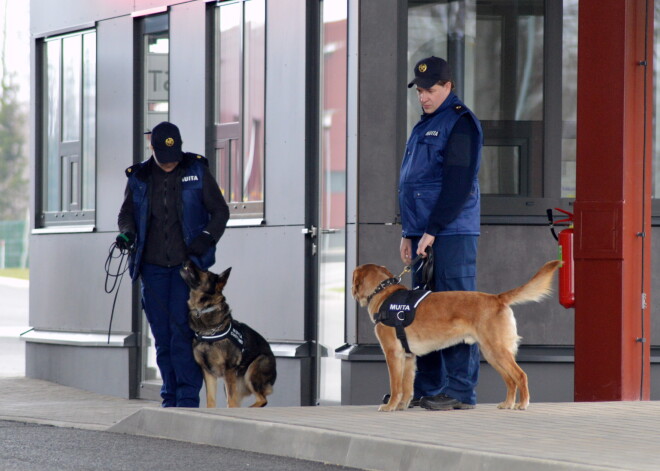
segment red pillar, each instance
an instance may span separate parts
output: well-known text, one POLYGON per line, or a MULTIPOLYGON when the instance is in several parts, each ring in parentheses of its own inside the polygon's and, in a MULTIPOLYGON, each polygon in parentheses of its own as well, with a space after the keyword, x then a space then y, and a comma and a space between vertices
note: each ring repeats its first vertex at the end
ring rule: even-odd
POLYGON ((651 232, 652 114, 653 0, 580 0, 579 9, 577 140, 577 183, 575 207, 575 401, 649 400, 650 395, 650 324, 651 232))

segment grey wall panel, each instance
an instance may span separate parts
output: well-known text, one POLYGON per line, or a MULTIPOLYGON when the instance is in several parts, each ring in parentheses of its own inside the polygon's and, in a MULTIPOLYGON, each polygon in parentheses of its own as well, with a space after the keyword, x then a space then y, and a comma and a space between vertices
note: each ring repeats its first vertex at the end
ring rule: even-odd
MULTIPOLYGON (((277 379, 273 388, 273 392, 268 398, 268 407, 284 407, 307 406, 312 405, 309 395, 305 392, 309 390, 309 370, 312 359, 308 358, 276 358, 277 379)), ((226 396, 224 392, 224 379, 218 380, 218 391, 216 396, 217 408, 226 408, 226 396)), ((200 407, 206 408, 206 390, 203 385, 200 395, 200 407)), ((255 401, 254 396, 249 396, 242 402, 242 407, 248 407, 255 401)), ((156 395, 153 400, 160 400, 160 396, 156 395)))
MULTIPOLYGON (((173 5, 183 3, 190 2, 190 0, 134 0, 128 3, 134 3, 134 10, 139 12, 144 10, 148 10, 154 8, 161 7, 167 5, 173 5)), ((204 0, 195 0, 203 4, 204 0)))
POLYGON ((56 2, 48 0, 32 0, 30 11, 31 30, 33 34, 39 35, 86 24, 93 24, 97 19, 111 18, 130 14, 133 6, 133 1, 91 2, 87 0, 64 0, 56 2))
POLYGON ((373 223, 394 222, 398 209, 397 191, 400 160, 405 141, 405 123, 399 118, 404 114, 397 104, 406 101, 395 99, 407 85, 405 77, 400 74, 399 59, 405 57, 405 41, 400 41, 401 20, 399 16, 400 2, 384 2, 377 0, 360 1, 359 71, 359 151, 358 218, 361 223, 373 223))
POLYGON ((206 105, 211 106, 209 100, 212 96, 206 89, 206 4, 202 2, 194 2, 171 7, 170 20, 170 63, 169 82, 170 104, 170 120, 179 126, 184 144, 184 150, 204 155, 206 138, 206 105))
POLYGON ((278 0, 275 7, 273 2, 267 3, 266 60, 266 117, 265 140, 265 215, 267 224, 272 225, 293 224, 302 225, 305 221, 305 147, 306 74, 307 70, 305 62, 306 48, 306 4, 304 0, 278 0))
POLYGON ((133 97, 134 87, 133 54, 133 18, 126 16, 99 22, 97 29, 97 204, 97 230, 117 233, 117 217, 123 198, 127 178, 123 171, 133 163, 133 97))
MULTIPOLYGON (((365 224, 361 224, 357 227, 359 231, 358 242, 359 246, 358 265, 373 263, 386 266, 396 277, 403 271, 403 264, 399 256, 399 246, 401 238, 401 230, 399 225, 365 224)), ((358 329, 358 343, 377 343, 374 332, 374 328, 365 308, 358 307, 356 317, 358 329)), ((407 275, 403 280, 406 285, 410 287, 410 275, 407 275)), ((347 294, 351 288, 347 286, 347 294)))
POLYGON ((354 268, 358 265, 357 262, 358 247, 357 242, 357 226, 354 224, 347 224, 346 229, 346 278, 347 282, 345 291, 346 295, 345 300, 345 318, 346 342, 349 344, 357 344, 358 320, 360 315, 359 306, 352 297, 352 275, 354 268))
MULTIPOLYGON (((389 385, 387 367, 384 361, 342 361, 342 405, 359 405, 380 404, 384 394, 389 393, 389 385)), ((528 375, 531 400, 531 408, 534 402, 573 402, 573 363, 546 363, 520 362, 520 366, 528 375)), ((477 400, 481 407, 493 407, 504 400, 506 389, 500 375, 487 363, 482 361, 481 365, 477 390, 477 400)))
MULTIPOLYGON (((96 1, 92 2, 88 0, 64 0, 56 2, 49 0, 31 0, 30 14, 31 18, 31 31, 35 34, 39 35, 92 23, 100 19, 105 19, 128 15, 134 12, 180 3, 186 3, 186 0, 130 0, 96 1)), ((204 3, 203 0, 198 0, 198 3, 204 3)))
MULTIPOLYGON (((551 363, 519 362, 520 367, 524 370, 528 377, 528 383, 530 392, 531 408, 534 402, 574 402, 574 368, 573 363, 551 363)), ((500 375, 488 364, 482 361, 479 374, 479 383, 477 389, 477 401, 482 404, 498 404, 504 400, 506 393, 506 387, 500 375)))
MULTIPOLYGON (((557 258, 557 244, 546 226, 481 226, 482 233, 479 242, 477 286, 480 291, 495 293, 506 291, 524 283, 546 262, 557 258)), ((522 344, 572 345, 574 340, 574 309, 566 309, 559 304, 557 295, 558 279, 556 274, 553 284, 554 293, 550 297, 540 302, 514 306, 519 335, 523 337, 522 344)))
POLYGON ((132 388, 130 371, 135 370, 135 348, 91 348, 27 343, 26 348, 26 377, 40 379, 101 394, 129 398, 132 388))
POLYGON ((304 303, 305 299, 304 286, 304 254, 302 226, 282 226, 284 227, 228 228, 218 245, 217 261, 212 271, 219 272, 231 266, 232 272, 225 290, 225 295, 236 319, 245 322, 258 331, 269 340, 287 340, 300 341, 304 340, 304 303))
MULTIPOLYGON (((31 272, 30 307, 29 321, 31 326, 43 330, 51 330, 71 332, 107 332, 112 305, 112 296, 104 292, 105 273, 104 266, 109 246, 114 239, 114 234, 92 234, 72 234, 32 235, 30 241, 31 272)), ((131 287, 128 272, 123 280, 115 309, 113 333, 131 332, 131 287)))

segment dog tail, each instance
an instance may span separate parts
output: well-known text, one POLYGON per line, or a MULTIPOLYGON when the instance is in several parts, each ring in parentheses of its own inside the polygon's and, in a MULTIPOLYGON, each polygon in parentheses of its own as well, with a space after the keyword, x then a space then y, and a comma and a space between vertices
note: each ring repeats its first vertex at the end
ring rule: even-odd
POLYGON ((551 288, 553 275, 562 262, 558 260, 546 262, 537 273, 525 284, 519 287, 499 294, 498 297, 505 305, 513 305, 533 301, 539 301, 550 294, 552 290, 551 288))

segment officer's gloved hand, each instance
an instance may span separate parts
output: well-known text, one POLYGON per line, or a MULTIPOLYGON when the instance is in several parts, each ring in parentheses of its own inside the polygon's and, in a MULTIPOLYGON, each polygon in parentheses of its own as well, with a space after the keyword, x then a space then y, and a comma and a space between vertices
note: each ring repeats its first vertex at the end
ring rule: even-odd
POLYGON ((131 232, 127 232, 125 233, 120 233, 116 238, 116 244, 119 249, 124 250, 130 251, 132 248, 135 241, 135 234, 131 232))
POLYGON ((208 249, 214 246, 216 242, 209 232, 204 231, 194 239, 189 246, 187 251, 188 255, 193 255, 200 256, 204 254, 208 249))

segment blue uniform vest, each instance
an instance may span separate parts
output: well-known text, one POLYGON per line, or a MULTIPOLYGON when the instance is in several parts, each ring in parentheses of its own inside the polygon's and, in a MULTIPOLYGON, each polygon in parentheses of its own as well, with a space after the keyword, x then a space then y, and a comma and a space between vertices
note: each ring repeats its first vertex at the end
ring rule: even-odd
MULTIPOLYGON (((209 165, 204 157, 195 154, 185 153, 183 161, 178 165, 182 169, 180 185, 181 196, 178 208, 178 214, 182 229, 184 242, 188 246, 204 229, 210 220, 210 216, 203 203, 203 183, 204 167, 209 165)), ((137 230, 135 248, 130 257, 129 270, 133 280, 138 279, 147 234, 150 211, 150 168, 147 164, 153 159, 139 163, 126 170, 128 181, 132 194, 135 225, 137 230)), ((202 269, 206 270, 215 263, 215 244, 206 253, 198 257, 191 254, 190 259, 202 269)))
POLYGON ((426 230, 430 215, 436 204, 442 189, 444 152, 451 131, 460 117, 467 114, 473 119, 478 131, 479 154, 471 192, 462 210, 456 218, 437 234, 430 234, 435 236, 454 235, 480 235, 480 194, 478 176, 483 135, 479 121, 474 115, 452 92, 434 114, 423 116, 413 129, 407 143, 400 174, 399 189, 399 199, 403 237, 422 236, 426 230))

